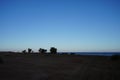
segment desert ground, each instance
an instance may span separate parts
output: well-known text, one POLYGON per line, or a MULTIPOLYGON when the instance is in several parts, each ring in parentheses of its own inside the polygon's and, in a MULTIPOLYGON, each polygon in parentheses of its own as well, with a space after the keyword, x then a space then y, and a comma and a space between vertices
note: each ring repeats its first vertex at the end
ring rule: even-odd
POLYGON ((4 62, 0 64, 0 80, 120 80, 120 60, 113 60, 109 59, 112 57, 102 56, 90 56, 74 55, 70 55, 48 54, 43 54, 45 55, 37 54, 31 54, 13 53, 0 53, 0 57, 1 57, 3 61, 4 62))

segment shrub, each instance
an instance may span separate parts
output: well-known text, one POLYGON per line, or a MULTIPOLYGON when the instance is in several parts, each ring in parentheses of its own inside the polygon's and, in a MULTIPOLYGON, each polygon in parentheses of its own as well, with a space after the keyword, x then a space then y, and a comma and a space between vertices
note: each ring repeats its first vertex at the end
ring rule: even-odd
POLYGON ((26 50, 24 50, 21 52, 25 54, 26 52, 26 50))
POLYGON ((70 53, 70 55, 75 55, 75 53, 70 53))

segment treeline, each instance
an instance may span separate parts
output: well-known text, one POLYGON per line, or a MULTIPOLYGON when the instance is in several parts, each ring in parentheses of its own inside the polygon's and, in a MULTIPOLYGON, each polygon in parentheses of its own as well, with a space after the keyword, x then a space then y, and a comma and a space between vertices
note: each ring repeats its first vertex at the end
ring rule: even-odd
MULTIPOLYGON (((51 54, 57 54, 57 48, 53 47, 51 47, 49 51, 50 51, 51 54)), ((39 48, 38 51, 38 53, 44 54, 47 53, 47 49, 39 48)), ((23 50, 22 53, 34 53, 34 51, 30 48, 26 49, 28 50, 23 50)))

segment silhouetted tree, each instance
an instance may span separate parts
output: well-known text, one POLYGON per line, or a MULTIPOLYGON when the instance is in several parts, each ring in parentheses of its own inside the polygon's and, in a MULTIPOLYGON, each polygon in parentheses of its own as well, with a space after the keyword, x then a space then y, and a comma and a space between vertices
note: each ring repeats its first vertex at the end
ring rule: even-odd
POLYGON ((46 53, 48 51, 45 49, 40 48, 38 51, 40 52, 38 53, 46 53))
POLYGON ((50 48, 50 53, 52 54, 56 54, 57 52, 57 48, 53 47, 50 48))
POLYGON ((42 48, 41 47, 38 51, 40 54, 42 52, 42 48))
POLYGON ((26 50, 23 50, 22 53, 26 53, 26 50))
POLYGON ((43 48, 42 53, 46 53, 47 51, 48 50, 44 49, 43 48))
POLYGON ((32 49, 28 48, 28 53, 31 53, 32 51, 32 49))

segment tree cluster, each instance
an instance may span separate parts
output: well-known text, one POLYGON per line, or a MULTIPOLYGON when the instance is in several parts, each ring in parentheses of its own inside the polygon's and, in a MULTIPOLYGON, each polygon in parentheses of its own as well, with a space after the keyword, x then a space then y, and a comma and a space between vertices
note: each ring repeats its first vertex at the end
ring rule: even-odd
POLYGON ((38 53, 42 53, 42 54, 47 52, 47 50, 45 49, 40 48, 38 51, 40 52, 38 53))
MULTIPOLYGON (((57 54, 57 48, 53 47, 50 48, 50 53, 53 54, 57 54)), ((47 50, 42 48, 39 48, 38 52, 42 54, 48 53, 47 52, 47 50)), ((27 51, 25 50, 22 51, 22 53, 33 53, 33 50, 30 48, 29 47, 27 51)))

